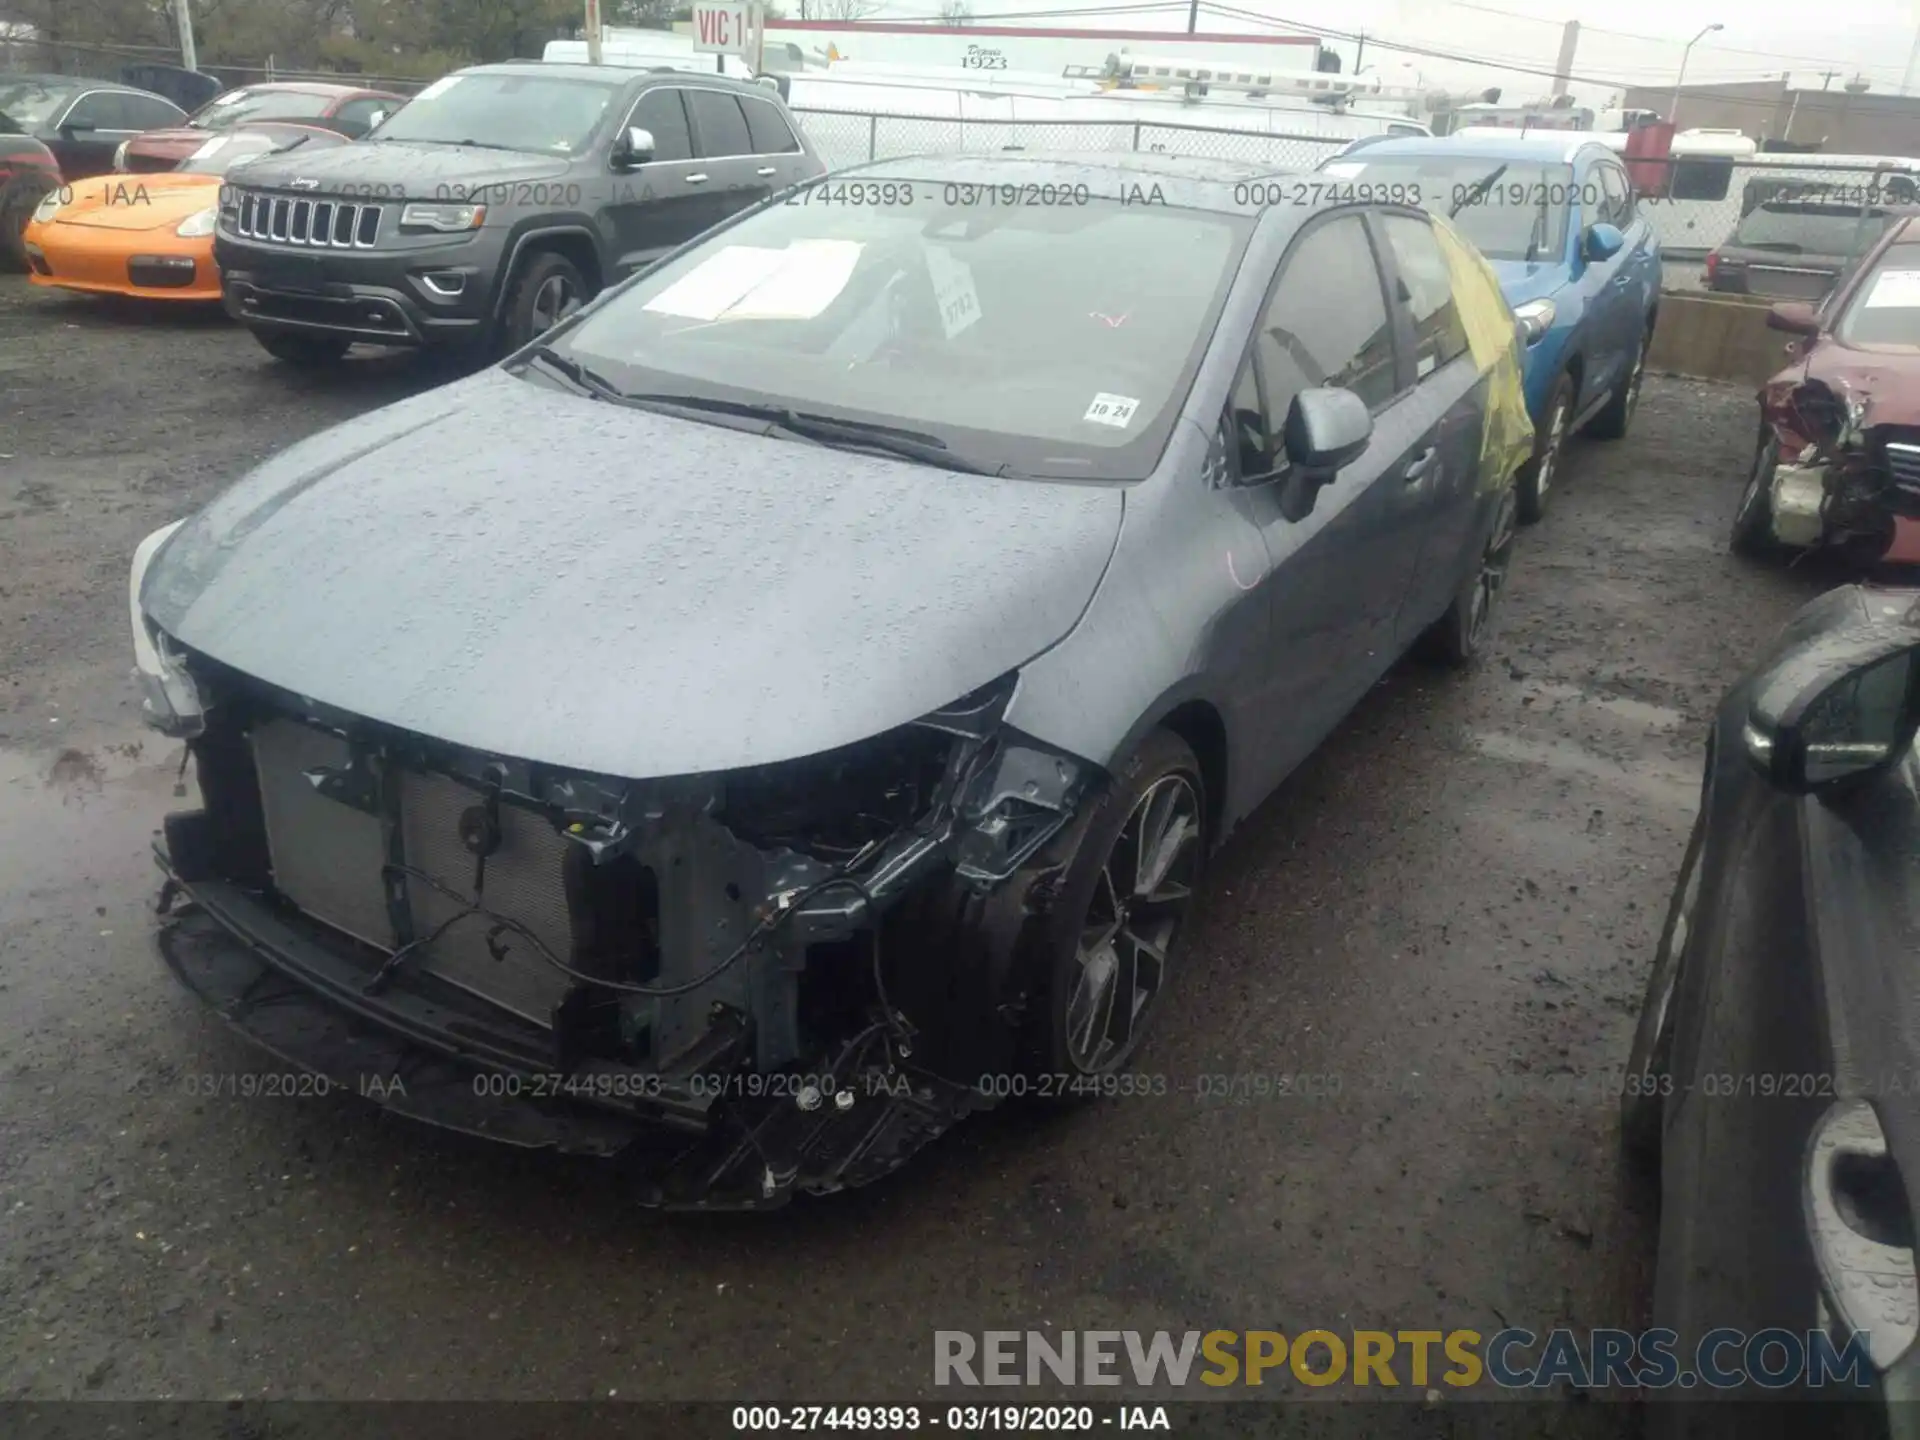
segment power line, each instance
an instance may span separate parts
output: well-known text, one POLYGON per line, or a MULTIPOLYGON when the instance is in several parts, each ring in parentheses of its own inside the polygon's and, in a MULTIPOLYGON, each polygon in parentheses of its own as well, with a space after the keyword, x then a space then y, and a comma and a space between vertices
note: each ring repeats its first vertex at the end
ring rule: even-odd
MULTIPOLYGON (((1868 70, 1903 71, 1903 67, 1868 63, 1857 64, 1822 58, 1719 45, 1714 45, 1712 53, 1739 55, 1788 61, 1798 68, 1829 64, 1860 71, 1868 70)), ((1526 20, 1560 29, 1566 22, 1475 3, 1470 0, 1441 0, 1449 6, 1512 19, 1526 20)), ((1686 42, 1672 37, 1659 37, 1593 25, 1581 20, 1582 33, 1592 33, 1673 47, 1681 46, 1686 42)))
MULTIPOLYGON (((1366 37, 1369 44, 1384 49, 1452 63, 1520 73, 1551 79, 1559 78, 1558 70, 1502 59, 1473 55, 1385 39, 1370 30, 1366 37)), ((1306 27, 1293 22, 1217 3, 1212 0, 1202 0, 1202 7, 1210 12, 1274 27, 1282 30, 1350 42, 1358 41, 1358 34, 1315 27, 1306 27)), ((1566 78, 1575 83, 1617 90, 1656 88, 1639 81, 1570 73, 1566 78)), ((1715 102, 1735 105, 1746 104, 1771 110, 1777 107, 1778 97, 1715 95, 1715 102)))

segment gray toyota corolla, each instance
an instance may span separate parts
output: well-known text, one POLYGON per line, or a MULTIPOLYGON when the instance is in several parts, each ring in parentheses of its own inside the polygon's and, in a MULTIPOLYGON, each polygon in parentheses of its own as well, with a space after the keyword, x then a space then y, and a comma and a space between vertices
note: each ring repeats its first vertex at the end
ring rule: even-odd
POLYGON ((1177 938, 1207 855, 1416 640, 1457 663, 1482 647, 1512 545, 1512 475, 1530 451, 1512 319, 1483 260, 1426 211, 1303 176, 1162 156, 917 158, 845 172, 774 198, 604 294, 497 367, 298 442, 136 552, 130 607, 147 719, 191 746, 202 808, 165 817, 159 946, 184 983, 260 1045, 312 1076, 418 1118, 532 1147, 628 1157, 651 1204, 755 1207, 875 1179, 966 1113, 1010 1095, 1121 1095, 1160 1083, 1129 1067, 1180 958, 1177 938))

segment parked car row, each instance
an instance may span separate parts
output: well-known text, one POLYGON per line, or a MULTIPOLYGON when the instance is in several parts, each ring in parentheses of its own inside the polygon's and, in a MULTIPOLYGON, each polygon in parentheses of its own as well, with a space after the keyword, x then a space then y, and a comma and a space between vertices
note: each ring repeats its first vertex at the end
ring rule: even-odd
MULTIPOLYGON (((166 97, 128 85, 82 77, 0 72, 0 149, 22 158, 0 173, 0 259, 17 269, 27 268, 23 231, 48 194, 70 195, 78 182, 113 173, 177 172, 215 136, 258 121, 291 121, 356 139, 405 103, 405 96, 340 84, 317 82, 269 82, 227 90, 190 114, 166 97)), ((208 275, 197 282, 202 288, 218 279, 208 275)), ((97 271, 87 288, 99 289, 97 271)))

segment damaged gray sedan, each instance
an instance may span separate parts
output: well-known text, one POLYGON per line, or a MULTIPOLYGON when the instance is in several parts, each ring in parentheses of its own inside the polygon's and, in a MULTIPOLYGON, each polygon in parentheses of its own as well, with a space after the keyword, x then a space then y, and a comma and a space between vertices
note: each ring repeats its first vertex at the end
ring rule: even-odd
POLYGON ((963 1116, 1015 1090, 1112 1094, 1180 966, 1179 935, 1207 855, 1418 638, 1458 663, 1482 646, 1512 544, 1512 475, 1529 450, 1511 317, 1479 258, 1421 209, 1245 201, 1248 185, 1292 183, 1248 167, 1130 154, 1109 159, 918 158, 836 175, 751 210, 599 297, 497 367, 295 443, 135 554, 130 615, 147 720, 190 745, 201 807, 165 817, 159 946, 182 982, 264 1049, 399 1112, 505 1142, 630 1160, 652 1205, 761 1207, 876 1179, 963 1116))

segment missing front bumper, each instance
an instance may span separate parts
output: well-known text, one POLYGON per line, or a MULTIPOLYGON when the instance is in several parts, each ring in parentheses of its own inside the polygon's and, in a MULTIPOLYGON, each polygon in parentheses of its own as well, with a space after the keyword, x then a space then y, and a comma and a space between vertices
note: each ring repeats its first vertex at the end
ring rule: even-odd
POLYGON ((755 1209, 780 1207, 797 1192, 820 1194, 870 1183, 897 1168, 965 1115, 990 1103, 978 1091, 900 1066, 863 1066, 839 1079, 851 1102, 802 1105, 803 1093, 766 1076, 739 1094, 699 1094, 643 1072, 578 1071, 561 1078, 543 1067, 537 1045, 401 989, 370 999, 358 993, 347 966, 258 899, 228 884, 178 881, 169 871, 167 898, 182 892, 188 903, 165 911, 156 938, 161 955, 186 987, 255 1045, 335 1090, 434 1126, 515 1146, 616 1161, 634 1180, 638 1204, 665 1209, 755 1209))

